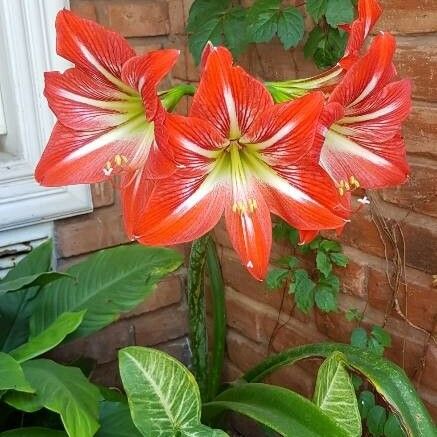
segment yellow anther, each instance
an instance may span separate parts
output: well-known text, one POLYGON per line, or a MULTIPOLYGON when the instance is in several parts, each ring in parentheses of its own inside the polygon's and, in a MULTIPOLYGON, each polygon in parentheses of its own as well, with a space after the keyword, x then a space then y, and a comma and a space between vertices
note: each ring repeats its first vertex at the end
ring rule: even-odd
POLYGON ((342 186, 341 186, 338 188, 340 196, 343 196, 345 192, 342 186))
POLYGON ((233 212, 236 213, 238 209, 238 206, 236 202, 235 201, 232 207, 233 212))
POLYGON ((344 183, 345 190, 348 191, 350 190, 350 186, 348 182, 346 180, 344 183))
POLYGON ((128 159, 125 155, 121 155, 121 157, 123 161, 125 164, 128 163, 128 159))
POLYGON ((249 209, 252 214, 256 209, 257 207, 257 203, 255 199, 251 199, 250 201, 249 199, 249 209))
POLYGON ((114 161, 117 166, 121 166, 123 160, 122 159, 121 155, 118 154, 114 156, 114 161))
POLYGON ((350 180, 350 185, 351 185, 353 189, 359 188, 360 186, 360 184, 358 180, 352 175, 349 180, 350 180))
POLYGON ((112 167, 111 162, 109 161, 107 161, 105 166, 107 170, 111 169, 112 167))

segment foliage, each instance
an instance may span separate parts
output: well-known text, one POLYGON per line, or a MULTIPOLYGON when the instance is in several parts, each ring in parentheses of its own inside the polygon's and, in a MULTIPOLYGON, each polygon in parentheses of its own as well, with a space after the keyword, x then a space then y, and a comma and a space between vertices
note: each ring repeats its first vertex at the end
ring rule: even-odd
POLYGON ((79 368, 63 366, 47 359, 37 358, 73 335, 85 335, 107 325, 122 313, 130 310, 151 293, 156 283, 165 275, 177 268, 181 263, 181 257, 177 252, 166 249, 150 248, 133 245, 118 247, 99 252, 64 273, 50 272, 52 245, 50 241, 39 246, 17 264, 0 282, 0 396, 2 401, 3 419, 0 425, 0 435, 35 436, 51 436, 92 437, 99 427, 99 406, 102 396, 100 390, 90 382, 79 368), (45 425, 19 428, 25 418, 26 424, 45 425), (45 414, 43 409, 53 412, 45 414))
MULTIPOLYGON (((246 50, 250 43, 262 43, 271 41, 275 36, 279 39, 286 50, 297 46, 304 38, 304 13, 302 8, 283 4, 282 0, 256 0, 252 6, 244 8, 230 0, 195 0, 191 7, 188 20, 187 30, 189 34, 189 49, 198 64, 205 44, 209 41, 216 45, 226 45, 236 57, 246 50)), ((306 13, 313 19, 314 27, 307 37, 304 48, 305 57, 311 57, 320 69, 334 65, 344 52, 347 38, 347 33, 338 26, 350 22, 354 19, 354 6, 352 0, 306 0, 306 13)))
POLYGON ((297 231, 284 222, 280 221, 274 225, 273 236, 278 241, 285 241, 291 244, 292 254, 281 258, 278 262, 278 267, 271 269, 266 280, 268 288, 275 289, 286 287, 288 293, 294 296, 297 308, 306 314, 315 306, 324 312, 336 311, 338 307, 337 300, 340 288, 340 282, 338 276, 333 273, 333 266, 346 267, 349 259, 342 252, 341 246, 338 242, 318 237, 308 244, 298 245, 298 235, 297 231), (315 269, 303 269, 303 261, 295 255, 309 255, 305 258, 315 257, 315 269))

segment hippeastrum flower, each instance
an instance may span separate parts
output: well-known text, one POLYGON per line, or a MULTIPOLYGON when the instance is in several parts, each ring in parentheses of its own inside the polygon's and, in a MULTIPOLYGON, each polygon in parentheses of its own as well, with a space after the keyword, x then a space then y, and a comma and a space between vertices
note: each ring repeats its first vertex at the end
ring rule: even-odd
POLYGON ((405 181, 409 170, 406 158, 405 146, 401 134, 401 125, 411 110, 411 85, 408 80, 392 81, 396 73, 392 61, 395 48, 395 39, 389 34, 380 34, 374 40, 367 54, 354 64, 330 96, 327 107, 322 119, 330 129, 323 129, 322 134, 325 138, 320 157, 320 164, 330 175, 335 182, 341 194, 360 186, 367 189, 382 188, 397 185, 405 181))
POLYGON ((160 178, 170 175, 175 168, 164 127, 165 113, 155 90, 159 82, 170 71, 180 53, 176 50, 158 50, 138 57, 121 36, 91 21, 81 18, 64 9, 56 18, 57 40, 57 53, 76 66, 62 73, 50 72, 45 74, 45 95, 51 108, 58 120, 35 172, 36 179, 43 185, 54 186, 70 184, 99 182, 116 174, 128 174, 130 180, 140 169, 147 177, 160 178))
POLYGON ((312 91, 319 90, 325 93, 329 93, 342 79, 347 70, 358 60, 360 51, 367 36, 383 12, 378 0, 359 0, 358 5, 358 18, 350 24, 345 24, 341 26, 345 31, 349 33, 348 41, 344 55, 335 66, 313 77, 302 79, 296 79, 283 82, 273 82, 267 83, 267 87, 274 97, 276 102, 281 102, 302 96, 312 91))
POLYGON ((142 183, 130 191, 130 204, 137 204, 136 199, 144 199, 151 193, 149 201, 139 209, 131 210, 130 220, 133 237, 147 245, 169 245, 191 241, 205 234, 216 225, 223 213, 232 244, 251 274, 258 279, 265 278, 271 246, 271 211, 299 229, 319 229, 340 227, 346 222, 339 211, 340 196, 328 175, 317 165, 318 160, 310 153, 319 116, 323 108, 323 94, 314 93, 292 102, 274 105, 271 97, 263 85, 240 68, 233 66, 231 55, 226 48, 209 46, 198 90, 193 100, 190 117, 170 115, 167 120, 167 128, 178 166, 177 170, 170 178, 157 182, 142 183))

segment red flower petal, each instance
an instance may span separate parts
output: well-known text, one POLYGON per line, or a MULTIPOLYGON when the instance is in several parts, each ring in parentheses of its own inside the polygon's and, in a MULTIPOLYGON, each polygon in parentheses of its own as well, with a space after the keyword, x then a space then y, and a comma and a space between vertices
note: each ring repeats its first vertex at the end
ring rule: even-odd
POLYGON ((98 130, 119 125, 129 120, 133 114, 127 111, 142 110, 142 105, 140 101, 135 102, 133 97, 121 92, 114 86, 105 81, 94 78, 76 68, 72 68, 62 74, 58 72, 51 72, 45 73, 45 89, 44 93, 52 110, 62 124, 76 130, 98 130))
POLYGON ((146 161, 154 138, 153 127, 144 120, 143 115, 139 115, 123 125, 101 131, 75 131, 57 123, 35 171, 35 179, 44 186, 56 186, 72 184, 95 183, 106 179, 111 175, 131 169, 140 168, 146 161), (108 160, 111 165, 107 167, 108 160))
POLYGON ((125 62, 136 54, 130 47, 125 39, 117 33, 109 30, 94 22, 82 18, 67 10, 63 10, 58 13, 56 21, 57 37, 57 53, 64 58, 69 60, 86 73, 92 76, 102 78, 118 86, 129 94, 130 90, 120 81, 121 75, 122 67, 125 62))
POLYGON ((147 209, 141 217, 135 220, 138 226, 134 233, 140 242, 147 245, 172 245, 191 241, 209 232, 218 222, 222 214, 227 194, 226 189, 216 185, 204 176, 192 178, 182 178, 179 171, 171 177, 158 182, 149 202, 147 209))
POLYGON ((238 138, 245 133, 258 114, 273 104, 272 98, 262 83, 252 77, 239 67, 233 67, 231 54, 225 47, 212 47, 207 58, 198 89, 193 99, 190 115, 207 120, 214 124, 224 137, 233 139, 238 138))
POLYGON ((323 108, 324 97, 322 92, 316 92, 307 95, 294 101, 275 105, 267 109, 258 116, 250 127, 247 133, 241 140, 242 143, 249 143, 251 148, 256 148, 262 155, 270 165, 293 163, 302 158, 312 147, 318 120, 323 108))
POLYGON ((258 280, 263 280, 267 271, 269 261, 272 239, 272 227, 270 213, 265 201, 254 185, 248 189, 248 199, 256 202, 256 209, 251 213, 248 209, 244 212, 234 211, 229 204, 225 209, 225 217, 227 230, 234 249, 238 254, 242 262, 251 274, 258 280))
POLYGON ((121 76, 122 80, 132 88, 138 91, 142 97, 148 120, 153 120, 160 103, 159 99, 157 96, 156 88, 159 83, 170 71, 176 62, 180 53, 179 50, 167 49, 161 49, 163 50, 153 51, 141 56, 136 56, 128 60, 123 66, 121 76))
POLYGON ((310 243, 318 234, 320 232, 316 230, 298 230, 299 238, 299 244, 301 245, 310 243))
POLYGON ((392 61, 395 48, 395 38, 389 34, 379 34, 373 41, 368 53, 355 63, 332 93, 328 102, 336 102, 346 107, 355 105, 363 101, 371 94, 380 90, 392 79, 394 72, 392 65, 392 61))
POLYGON ((350 214, 342 206, 339 194, 330 177, 316 164, 310 160, 300 160, 298 164, 285 167, 275 167, 278 180, 272 180, 265 192, 265 197, 271 211, 286 221, 292 226, 298 229, 309 229, 314 230, 333 229, 345 224, 345 218, 350 214))

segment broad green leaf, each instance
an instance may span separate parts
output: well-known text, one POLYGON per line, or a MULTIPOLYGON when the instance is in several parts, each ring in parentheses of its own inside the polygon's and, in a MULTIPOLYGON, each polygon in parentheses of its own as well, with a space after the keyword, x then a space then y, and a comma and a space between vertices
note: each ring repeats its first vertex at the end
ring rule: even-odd
POLYGON ((32 337, 47 329, 63 312, 72 312, 87 311, 82 323, 76 331, 67 338, 84 336, 103 328, 117 319, 122 313, 130 311, 150 295, 159 281, 165 276, 179 267, 182 262, 182 257, 178 252, 168 249, 147 247, 136 244, 120 246, 101 251, 91 256, 86 260, 71 267, 67 272, 76 278, 76 281, 50 283, 41 290, 35 310, 30 321, 32 337))
POLYGON ((315 290, 315 294, 314 296, 315 302, 318 308, 323 312, 331 312, 337 310, 338 306, 336 297, 330 288, 323 286, 317 286, 315 290))
POLYGON ((100 428, 95 437, 139 437, 142 436, 133 423, 128 404, 123 402, 113 402, 103 401, 100 405, 100 428))
POLYGON ((408 378, 403 370, 393 363, 386 359, 375 355, 370 352, 344 344, 336 343, 321 343, 297 347, 269 357, 244 375, 242 381, 255 382, 261 381, 274 371, 284 366, 290 365, 305 358, 326 357, 335 351, 341 351, 346 357, 346 364, 353 369, 366 377, 385 400, 390 407, 398 416, 408 435, 412 437, 421 436, 436 436, 437 430, 428 412, 408 378))
POLYGON ((187 32, 197 32, 201 26, 206 22, 204 21, 212 18, 219 14, 224 12, 228 8, 230 4, 230 0, 195 0, 192 4, 190 8, 187 27, 187 32))
POLYGON ((37 286, 43 286, 49 283, 57 280, 66 278, 73 279, 71 276, 64 273, 54 272, 43 272, 32 275, 24 276, 16 279, 5 281, 0 282, 0 296, 4 294, 9 292, 13 292, 32 287, 37 286))
POLYGON ((316 265, 318 270, 326 277, 331 273, 332 268, 332 264, 330 260, 328 255, 324 252, 319 250, 318 252, 317 250, 316 261, 316 265))
POLYGON ((27 380, 22 369, 20 365, 16 360, 6 353, 0 352, 0 391, 9 390, 13 390, 25 392, 33 394, 34 390, 27 380))
MULTIPOLYGON (((0 297, 0 350, 7 352, 21 345, 28 339, 29 333, 29 319, 33 310, 35 299, 38 293, 39 287, 35 286, 30 288, 12 293, 8 293, 0 297)), ((22 277, 46 272, 50 270, 52 255, 52 241, 48 240, 35 248, 12 269, 7 274, 0 283, 3 283, 18 279, 22 277)))
POLYGON ((296 47, 303 37, 304 33, 304 19, 301 13, 297 8, 293 7, 289 7, 281 10, 278 18, 277 29, 278 36, 284 47, 287 50, 293 47, 296 47))
POLYGON ((307 0, 306 3, 306 8, 309 14, 314 20, 316 22, 318 22, 321 18, 326 13, 329 0, 307 0))
POLYGON ((60 315, 48 328, 29 340, 29 341, 9 353, 19 362, 23 362, 36 357, 52 349, 63 341, 66 336, 76 330, 83 320, 86 310, 78 312, 72 313, 67 312, 60 315))
POLYGON ((360 414, 363 419, 367 418, 369 412, 375 405, 375 397, 373 393, 369 391, 365 390, 360 393, 358 400, 358 404, 360 412, 360 414))
POLYGON ((388 418, 384 426, 384 436, 387 437, 404 437, 405 435, 404 431, 403 431, 399 420, 394 414, 390 413, 388 418))
MULTIPOLYGON (((123 384, 126 391, 132 418, 135 425, 144 436, 158 435, 171 437, 177 435, 190 437, 211 435, 212 430, 200 424, 200 414, 201 402, 199 389, 193 375, 180 363, 175 359, 160 351, 152 349, 139 347, 129 347, 119 351, 120 372, 123 384)), ((215 435, 226 435, 225 433, 217 431, 215 435)))
POLYGON ((354 17, 354 8, 351 0, 329 0, 328 3, 326 13, 326 19, 328 23, 331 27, 336 27, 340 24, 348 23, 352 21, 354 17))
POLYGON ((332 262, 338 266, 342 267, 346 267, 348 263, 348 257, 342 253, 331 253, 330 256, 332 262))
POLYGON ((62 431, 47 428, 37 427, 29 427, 25 428, 19 428, 3 432, 0 433, 0 437, 68 437, 66 433, 62 431))
POLYGON ((189 35, 188 41, 189 49, 197 65, 200 63, 201 55, 204 48, 208 41, 209 41, 215 45, 221 45, 223 41, 223 23, 220 17, 214 16, 213 17, 203 22, 203 23, 196 31, 196 32, 189 35))
POLYGON ((302 312, 306 313, 313 308, 314 304, 314 293, 315 283, 309 278, 307 270, 299 269, 294 272, 294 283, 290 284, 290 292, 294 293, 296 305, 302 312))
POLYGON ((369 412, 367 418, 367 422, 366 420, 367 427, 371 434, 375 437, 379 437, 383 436, 384 432, 384 426, 387 419, 387 415, 385 409, 379 405, 375 405, 369 412))
POLYGON ((254 42, 258 43, 269 42, 276 35, 278 27, 278 15, 277 10, 272 9, 257 16, 257 20, 249 26, 248 30, 251 38, 254 42))
POLYGON ((362 432, 361 419, 354 388, 349 375, 344 365, 345 358, 341 352, 335 352, 323 362, 318 372, 314 396, 314 403, 320 407, 325 412, 343 428, 346 430, 351 437, 360 437, 362 432))
POLYGON ((98 418, 98 405, 101 398, 99 390, 87 380, 79 369, 60 365, 52 361, 44 359, 26 361, 22 366, 25 376, 36 391, 35 395, 13 392, 9 392, 4 396, 4 401, 17 409, 28 412, 34 412, 44 407, 60 415, 65 429, 70 437, 92 437, 99 427, 98 418))
POLYGON ((368 340, 368 336, 366 331, 364 328, 358 327, 353 330, 351 336, 351 345, 358 348, 365 349, 367 348, 368 340))
POLYGON ((355 391, 358 391, 362 385, 363 383, 363 379, 354 373, 351 376, 351 380, 354 387, 355 391))
POLYGON ((268 427, 285 437, 345 437, 349 435, 340 426, 318 407, 307 399, 285 388, 262 384, 239 384, 224 391, 211 402, 204 404, 202 416, 209 422, 215 422, 227 409, 247 416, 268 427))

